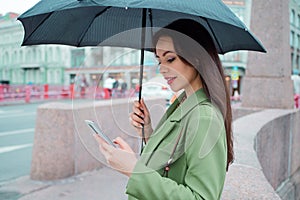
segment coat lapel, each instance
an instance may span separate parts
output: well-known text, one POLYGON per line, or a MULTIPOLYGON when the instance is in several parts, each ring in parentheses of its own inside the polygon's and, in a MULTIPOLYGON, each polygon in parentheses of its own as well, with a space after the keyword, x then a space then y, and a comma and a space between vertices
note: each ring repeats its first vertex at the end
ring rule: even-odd
MULTIPOLYGON (((184 131, 185 124, 180 121, 196 106, 203 101, 208 100, 202 88, 190 96, 178 107, 180 100, 184 97, 185 93, 181 94, 169 108, 164 115, 153 132, 153 133, 147 144, 144 148, 143 153, 141 159, 143 162, 147 164, 153 155, 155 151, 158 151, 156 156, 154 156, 158 167, 168 160, 168 156, 169 156, 174 146, 173 142, 167 145, 165 145, 163 149, 159 149, 159 146, 169 134, 174 134, 175 141, 180 132, 180 131, 184 131), (161 158, 158 160, 158 156, 161 158), (163 163, 160 162, 161 159, 163 163)), ((149 166, 152 167, 154 166, 149 166)))

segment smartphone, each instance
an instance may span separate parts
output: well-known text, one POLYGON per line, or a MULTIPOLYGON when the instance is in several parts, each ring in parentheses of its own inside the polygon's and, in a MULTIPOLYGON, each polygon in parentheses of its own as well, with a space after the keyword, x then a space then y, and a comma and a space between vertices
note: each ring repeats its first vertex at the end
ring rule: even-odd
POLYGON ((96 133, 104 140, 109 144, 115 147, 117 146, 112 142, 108 136, 103 133, 99 127, 94 121, 90 120, 85 120, 86 124, 96 133))

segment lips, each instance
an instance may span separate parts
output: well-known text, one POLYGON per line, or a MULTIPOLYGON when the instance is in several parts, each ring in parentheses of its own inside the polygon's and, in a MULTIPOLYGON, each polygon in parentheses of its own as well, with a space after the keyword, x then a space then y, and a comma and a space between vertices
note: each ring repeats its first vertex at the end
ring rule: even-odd
POLYGON ((164 78, 168 81, 167 82, 169 85, 172 84, 177 77, 166 77, 164 78))

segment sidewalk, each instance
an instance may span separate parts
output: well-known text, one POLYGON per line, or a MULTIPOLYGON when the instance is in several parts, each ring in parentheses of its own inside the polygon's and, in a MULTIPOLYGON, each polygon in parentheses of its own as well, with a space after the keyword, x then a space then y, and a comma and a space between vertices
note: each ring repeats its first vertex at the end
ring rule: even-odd
POLYGON ((61 180, 55 181, 50 181, 44 182, 31 180, 28 176, 22 177, 16 180, 0 184, 0 199, 7 200, 77 200, 92 200, 97 199, 102 200, 106 200, 119 199, 117 200, 127 199, 127 195, 125 194, 125 190, 127 182, 127 177, 111 169, 105 167, 100 169, 89 172, 86 172, 77 176, 61 180))

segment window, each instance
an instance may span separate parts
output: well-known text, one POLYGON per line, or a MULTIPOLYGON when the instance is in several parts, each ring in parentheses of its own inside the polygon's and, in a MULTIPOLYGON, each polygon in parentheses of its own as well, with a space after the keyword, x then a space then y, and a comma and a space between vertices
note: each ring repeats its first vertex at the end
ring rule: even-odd
POLYGON ((31 57, 32 59, 31 55, 32 57, 31 50, 28 49, 27 53, 26 51, 26 56, 25 61, 26 63, 30 63, 31 61, 31 57))
POLYGON ((16 50, 14 50, 13 54, 12 63, 17 63, 18 61, 18 55, 16 50))
POLYGON ((51 47, 50 46, 48 53, 48 62, 52 62, 53 60, 53 51, 51 47))
POLYGON ((35 48, 31 51, 33 51, 32 55, 33 53, 32 62, 36 62, 37 60, 36 50, 35 48))
POLYGON ((79 67, 84 65, 85 54, 85 50, 83 49, 75 49, 71 51, 71 67, 79 67))
POLYGON ((61 51, 59 47, 57 47, 56 50, 56 61, 58 62, 62 62, 62 58, 61 51))
POLYGON ((291 31, 290 36, 290 46, 293 47, 294 45, 294 35, 295 35, 294 31, 291 31))
POLYGON ((3 63, 4 65, 9 64, 9 59, 10 61, 9 56, 8 51, 7 53, 6 51, 3 55, 3 63))
POLYGON ((47 71, 47 82, 51 84, 52 82, 53 84, 53 74, 51 70, 47 71))
POLYGON ((17 71, 12 71, 12 82, 14 83, 18 82, 17 71))
POLYGON ((42 54, 41 49, 38 49, 37 52, 37 62, 43 61, 42 60, 42 54))
POLYGON ((294 56, 293 52, 291 55, 291 63, 293 67, 294 56))
POLYGON ((21 63, 23 63, 23 50, 20 50, 19 53, 19 58, 18 62, 21 63))
POLYGON ((290 22, 291 24, 295 24, 295 12, 292 8, 290 15, 290 22))

